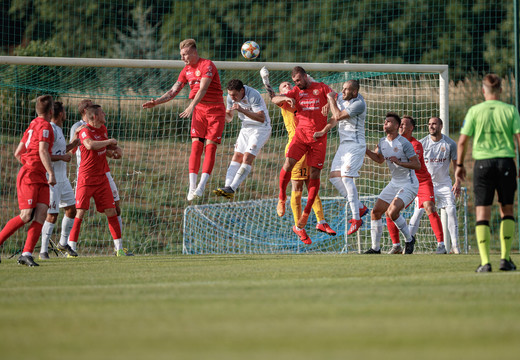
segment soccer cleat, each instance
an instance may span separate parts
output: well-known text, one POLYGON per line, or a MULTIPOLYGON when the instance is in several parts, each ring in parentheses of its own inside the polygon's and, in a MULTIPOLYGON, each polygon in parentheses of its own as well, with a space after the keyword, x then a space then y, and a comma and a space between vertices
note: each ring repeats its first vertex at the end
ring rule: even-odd
POLYGON ((352 219, 349 221, 351 224, 347 233, 347 235, 349 235, 353 234, 359 230, 363 224, 363 220, 359 219, 359 220, 352 219))
POLYGON ((492 272, 492 269, 490 264, 489 263, 484 265, 479 265, 475 271, 475 272, 479 273, 486 272, 492 272))
POLYGON ((327 234, 332 236, 336 236, 336 232, 326 223, 321 223, 323 224, 317 224, 316 226, 316 230, 327 233, 327 234))
POLYGON ((400 244, 396 246, 392 246, 392 249, 387 253, 390 254, 402 254, 403 252, 403 250, 400 244))
POLYGON ((31 255, 27 255, 27 256, 22 255, 17 259, 18 264, 23 265, 27 265, 25 266, 32 267, 38 266, 40 265, 36 263, 31 255))
POLYGON ((134 254, 132 252, 125 248, 118 250, 115 251, 114 255, 117 256, 134 256, 134 254))
POLYGON ((277 213, 279 217, 283 217, 285 213, 285 200, 278 199, 277 209, 277 213))
POLYGON ((439 244, 436 250, 436 254, 447 254, 447 252, 446 248, 444 244, 440 245, 439 244))
POLYGON ((190 189, 187 196, 187 200, 189 201, 193 201, 195 197, 194 198, 195 189, 190 189))
POLYGON ((232 199, 233 199, 235 192, 231 187, 227 186, 228 187, 219 188, 213 191, 216 195, 225 197, 231 200, 232 199))
POLYGON ((304 228, 306 225, 308 221, 308 219, 310 215, 310 213, 307 213, 303 212, 299 219, 297 227, 298 226, 300 228, 304 228))
POLYGON ((303 243, 308 245, 312 244, 312 240, 310 238, 307 234, 305 230, 306 229, 301 228, 301 230, 298 230, 295 225, 294 227, 293 225, 292 229, 299 238, 303 243))
POLYGON ((363 253, 366 254, 381 254, 381 250, 380 249, 378 250, 374 250, 373 248, 369 248, 368 250, 363 253))
POLYGON ((46 260, 50 259, 48 252, 42 252, 40 253, 39 254, 39 259, 42 260, 46 260))
POLYGON ((413 254, 414 250, 414 245, 415 247, 416 240, 415 236, 412 236, 412 241, 408 242, 405 243, 405 247, 404 254, 413 254))
POLYGON ((361 218, 367 214, 368 213, 368 209, 367 206, 363 205, 363 207, 359 209, 359 214, 360 218, 361 218))
POLYGON ((193 195, 193 199, 198 199, 202 198, 204 190, 203 188, 198 188, 194 190, 193 195))
POLYGON ((504 271, 514 271, 516 270, 516 266, 512 261, 512 260, 501 259, 500 262, 500 266, 499 270, 504 271))
POLYGON ((457 245, 453 246, 452 244, 451 252, 454 254, 460 254, 460 250, 458 246, 457 245))
POLYGON ((261 68, 260 73, 262 80, 263 84, 267 87, 269 87, 270 86, 269 81, 269 72, 268 70, 265 66, 261 68))
POLYGON ((77 252, 72 249, 69 244, 63 245, 59 244, 56 246, 57 250, 58 250, 67 257, 76 257, 78 256, 77 252))

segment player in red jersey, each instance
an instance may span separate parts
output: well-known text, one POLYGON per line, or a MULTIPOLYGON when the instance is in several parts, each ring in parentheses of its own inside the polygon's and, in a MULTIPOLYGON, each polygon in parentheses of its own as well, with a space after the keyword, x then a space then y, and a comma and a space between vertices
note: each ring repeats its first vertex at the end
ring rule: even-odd
POLYGON ((291 179, 291 173, 294 166, 303 156, 307 154, 307 162, 310 167, 310 173, 308 187, 308 200, 298 223, 293 230, 305 244, 312 244, 311 240, 304 229, 320 186, 320 175, 325 159, 327 139, 327 133, 333 126, 327 122, 327 118, 328 106, 327 95, 334 91, 327 85, 320 82, 312 82, 303 68, 298 66, 292 70, 291 77, 296 86, 284 95, 279 95, 272 98, 273 103, 279 103, 285 101, 292 107, 296 108, 296 118, 298 122, 294 135, 286 154, 286 158, 280 173, 280 190, 277 211, 279 216, 285 215, 285 205, 287 197, 286 189, 291 179), (322 111, 325 106, 326 111, 322 111))
POLYGON ((90 206, 90 198, 94 198, 97 211, 106 214, 108 221, 110 232, 113 238, 117 256, 127 256, 122 247, 121 228, 117 216, 116 207, 108 179, 106 175, 107 161, 107 156, 117 159, 121 158, 122 150, 117 145, 117 139, 108 139, 106 126, 105 114, 100 105, 91 105, 85 109, 87 125, 79 131, 81 159, 78 175, 76 193, 76 205, 77 211, 73 227, 70 234, 69 242, 77 242, 82 221, 86 212, 90 206))
MULTIPOLYGON (((421 165, 420 169, 415 171, 419 184, 419 188, 416 200, 420 208, 424 208, 429 218, 430 222, 438 243, 437 253, 442 253, 441 250, 444 249, 444 253, 446 253, 444 245, 444 238, 441 220, 436 210, 433 183, 430 175, 424 161, 423 150, 422 144, 411 135, 416 125, 414 118, 406 115, 402 117, 399 131, 401 135, 411 142, 417 155, 421 165)), ((400 245, 399 230, 392 220, 387 216, 386 222, 393 246, 389 253, 394 254, 402 253, 402 249, 400 245)), ((415 241, 415 234, 411 233, 414 243, 415 241)))
POLYGON ((152 108, 159 104, 167 102, 174 98, 188 82, 191 90, 189 96, 192 100, 190 104, 179 116, 184 119, 192 116, 191 130, 192 146, 189 162, 189 191, 187 197, 189 201, 202 197, 206 185, 214 166, 217 145, 221 143, 222 133, 224 128, 226 109, 224 105, 222 91, 218 72, 213 62, 199 57, 194 39, 186 39, 180 43, 180 53, 182 59, 186 64, 172 88, 160 98, 149 101, 143 104, 143 108, 152 108), (202 173, 200 181, 197 186, 197 179, 203 151, 205 154, 202 166, 202 173))
POLYGON ((9 221, 0 232, 0 246, 21 227, 31 221, 22 255, 18 259, 19 264, 30 266, 39 266, 32 257, 32 253, 38 240, 49 208, 50 196, 49 185, 55 185, 56 181, 51 159, 51 152, 54 141, 54 134, 50 122, 53 112, 54 101, 50 95, 44 95, 37 98, 36 107, 37 118, 33 119, 23 136, 15 152, 15 157, 21 162, 22 166, 17 177, 17 192, 20 214, 9 221), (47 179, 46 172, 49 175, 47 179))

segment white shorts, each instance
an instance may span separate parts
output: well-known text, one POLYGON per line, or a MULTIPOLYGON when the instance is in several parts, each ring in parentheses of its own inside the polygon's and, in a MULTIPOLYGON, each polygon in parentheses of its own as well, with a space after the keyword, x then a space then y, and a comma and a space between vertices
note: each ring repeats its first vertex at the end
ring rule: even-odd
POLYGON ((271 134, 271 127, 247 127, 241 129, 238 137, 236 142, 234 151, 243 154, 247 152, 255 156, 257 156, 260 151, 265 144, 268 140, 271 134))
POLYGON ((112 193, 114 201, 119 201, 120 199, 120 198, 117 187, 112 177, 110 172, 107 172, 106 175, 108 179, 112 193))
POLYGON ((417 196, 419 185, 418 183, 414 184, 406 183, 408 184, 398 184, 391 182, 383 189, 378 198, 384 201, 389 204, 393 201, 394 198, 400 198, 404 203, 405 207, 409 205, 415 198, 417 196))
POLYGON ((69 180, 68 179, 65 181, 56 183, 55 185, 50 187, 50 206, 48 210, 48 214, 55 214, 59 213, 59 209, 75 205, 75 195, 69 180))
POLYGON ((444 208, 451 205, 455 206, 455 196, 452 191, 452 185, 444 184, 434 184, 434 190, 436 206, 438 208, 444 208))
POLYGON ((336 171, 340 171, 342 177, 359 177, 359 171, 363 164, 365 156, 366 148, 366 144, 360 144, 350 141, 340 143, 331 165, 331 172, 336 171))

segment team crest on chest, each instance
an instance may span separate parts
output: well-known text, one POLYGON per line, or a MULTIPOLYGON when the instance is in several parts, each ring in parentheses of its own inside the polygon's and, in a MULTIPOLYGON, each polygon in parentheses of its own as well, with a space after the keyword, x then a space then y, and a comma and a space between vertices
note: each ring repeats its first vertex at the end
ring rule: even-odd
POLYGON ((320 90, 316 89, 314 90, 313 91, 314 96, 315 95, 319 95, 319 91, 320 90))
POLYGON ((398 152, 399 150, 399 148, 398 147, 394 147, 393 150, 394 152, 398 152))
POLYGON ((442 151, 440 152, 445 152, 446 150, 446 149, 443 145, 440 150, 442 151))
POLYGON ((198 69, 195 73, 195 74, 197 77, 201 75, 201 73, 198 69))

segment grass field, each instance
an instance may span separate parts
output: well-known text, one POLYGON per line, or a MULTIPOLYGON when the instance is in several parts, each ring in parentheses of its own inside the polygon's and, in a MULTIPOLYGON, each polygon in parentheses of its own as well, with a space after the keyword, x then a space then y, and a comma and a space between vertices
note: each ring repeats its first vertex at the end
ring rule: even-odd
POLYGON ((499 273, 497 255, 492 258, 495 272, 488 274, 473 273, 479 261, 476 255, 447 256, 421 255, 406 256, 310 255, 245 256, 143 256, 130 258, 86 257, 75 259, 53 258, 35 269, 16 265, 15 258, 9 260, 4 257, 0 266, 0 351, 2 359, 267 359, 470 359, 513 358, 520 352, 520 272, 499 273))

